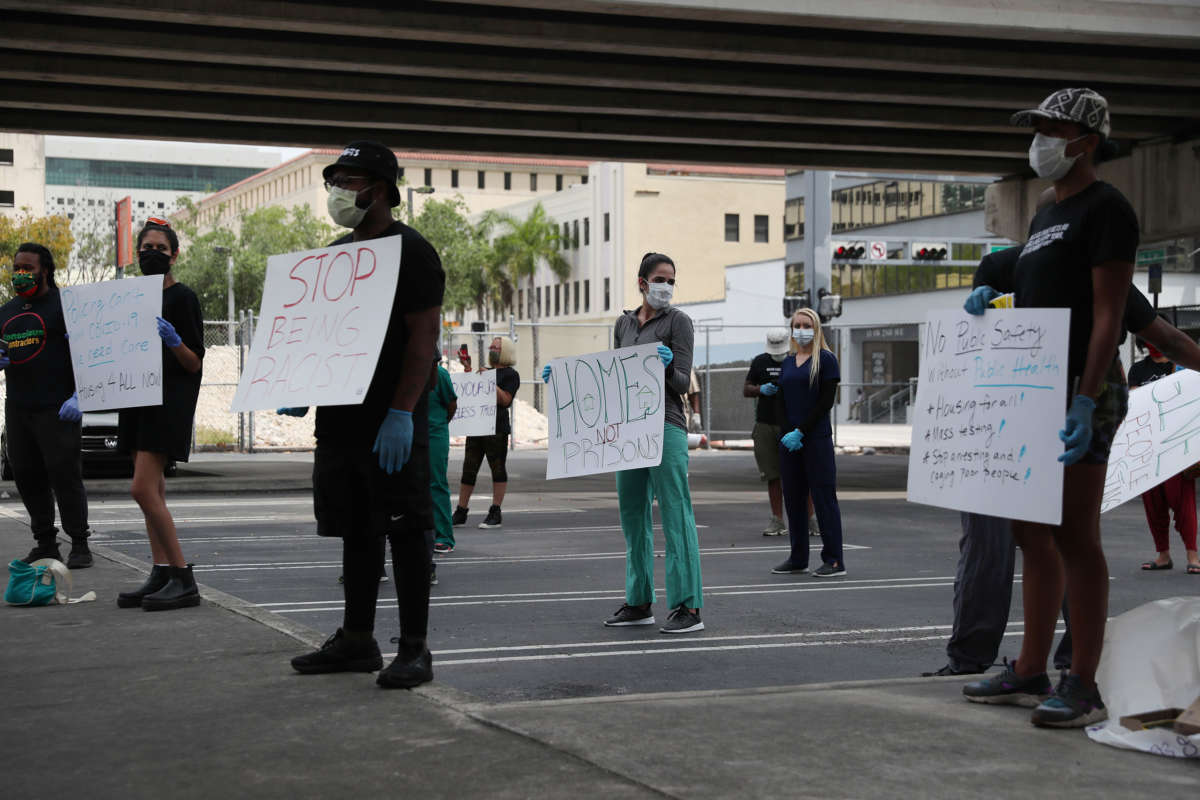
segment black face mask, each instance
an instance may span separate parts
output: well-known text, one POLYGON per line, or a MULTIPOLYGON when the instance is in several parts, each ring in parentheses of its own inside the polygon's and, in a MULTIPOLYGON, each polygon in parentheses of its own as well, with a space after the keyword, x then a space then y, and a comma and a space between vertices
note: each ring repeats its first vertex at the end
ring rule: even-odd
POLYGON ((153 249, 143 249, 138 252, 139 264, 142 274, 147 276, 154 275, 162 275, 167 273, 170 269, 170 255, 162 251, 153 249))

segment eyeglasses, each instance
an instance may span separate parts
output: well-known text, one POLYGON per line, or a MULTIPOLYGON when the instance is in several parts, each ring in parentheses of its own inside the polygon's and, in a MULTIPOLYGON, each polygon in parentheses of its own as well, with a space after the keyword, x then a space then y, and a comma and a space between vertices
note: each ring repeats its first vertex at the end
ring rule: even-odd
POLYGON ((328 191, 334 187, 347 189, 356 186, 361 187, 371 180, 371 176, 355 175, 339 175, 324 181, 324 188, 328 191))
POLYGON ((169 221, 165 219, 157 217, 149 217, 145 220, 147 225, 155 225, 168 228, 171 228, 169 221))

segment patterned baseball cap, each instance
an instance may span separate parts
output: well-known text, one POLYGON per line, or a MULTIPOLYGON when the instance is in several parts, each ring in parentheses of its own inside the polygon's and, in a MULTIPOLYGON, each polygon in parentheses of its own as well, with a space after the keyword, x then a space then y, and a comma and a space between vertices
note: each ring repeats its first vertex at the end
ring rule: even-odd
POLYGON ((787 353, 789 348, 789 332, 783 328, 771 328, 766 333, 766 353, 774 355, 779 355, 787 353))
POLYGON ((1111 127, 1107 101, 1102 95, 1088 88, 1065 88, 1053 92, 1035 109, 1024 110, 1011 115, 1010 124, 1025 127, 1032 127, 1037 119, 1053 119, 1076 123, 1105 138, 1109 137, 1111 127))

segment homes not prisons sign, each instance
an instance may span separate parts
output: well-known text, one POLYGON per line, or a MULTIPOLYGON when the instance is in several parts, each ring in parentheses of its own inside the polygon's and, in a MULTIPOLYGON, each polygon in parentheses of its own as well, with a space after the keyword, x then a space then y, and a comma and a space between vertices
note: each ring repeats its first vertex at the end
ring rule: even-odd
POLYGON ((284 407, 358 404, 363 402, 374 372, 389 321, 399 273, 401 235, 270 257, 268 261, 259 321, 232 405, 233 412, 284 407))
POLYGON ((657 466, 661 463, 664 428, 664 369, 657 353, 657 344, 652 343, 615 350, 557 359, 551 362, 547 409, 548 435, 547 479, 554 479, 657 466))
POLYGON ((496 433, 497 397, 496 370, 492 369, 481 373, 451 373, 451 379, 458 399, 456 413, 449 426, 451 436, 488 436, 496 433))
POLYGON ((1108 464, 1101 511, 1105 512, 1154 487, 1200 461, 1200 373, 1185 369, 1133 390, 1130 394, 1126 417, 1115 433, 1108 464))
POLYGON ((1061 523, 1063 466, 1057 459, 1064 449, 1058 433, 1064 425, 1066 406, 1069 309, 1025 309, 989 310, 979 317, 959 311, 931 312, 927 318, 921 352, 918 388, 914 409, 908 480, 908 499, 913 502, 1021 520, 1054 524, 1061 523))
POLYGON ((156 317, 161 314, 163 282, 161 275, 130 278, 60 288, 60 296, 80 409, 85 412, 160 405, 162 401, 163 348, 157 330, 156 317))

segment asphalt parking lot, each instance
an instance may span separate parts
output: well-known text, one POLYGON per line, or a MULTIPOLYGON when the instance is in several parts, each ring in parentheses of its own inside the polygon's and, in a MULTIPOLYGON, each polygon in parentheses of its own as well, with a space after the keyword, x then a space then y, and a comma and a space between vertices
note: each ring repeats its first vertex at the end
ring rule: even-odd
MULTIPOLYGON (((623 602, 624 556, 612 476, 545 482, 543 453, 522 450, 510 458, 510 488, 501 529, 477 530, 486 509, 491 484, 482 476, 467 527, 456 529, 457 550, 437 559, 440 582, 431 600, 431 639, 438 681, 491 702, 696 690, 753 688, 848 680, 909 677, 943 665, 959 533, 957 513, 904 501, 906 456, 838 456, 848 576, 834 579, 771 575, 769 569, 786 555, 786 539, 760 536, 769 512, 749 452, 694 452, 691 474, 706 590, 703 634, 668 637, 656 628, 606 629, 599 623, 623 602)), ((200 581, 312 629, 331 633, 341 622, 339 543, 314 536, 310 496, 301 491, 212 495, 169 495, 184 547, 200 581)), ((1111 612, 1115 615, 1150 600, 1196 592, 1200 581, 1181 572, 1143 574, 1137 566, 1153 552, 1140 505, 1135 501, 1104 516, 1104 531, 1112 578, 1111 612)), ((91 515, 96 541, 139 559, 149 558, 141 518, 133 502, 118 497, 92 500, 91 515)), ((386 654, 390 637, 398 635, 393 586, 382 586, 377 636, 386 654)), ((1020 635, 1020 596, 1017 590, 1006 653, 1014 656, 1020 635)), ((18 500, 0 501, 0 512, 11 518, 24 513, 18 500)), ((461 450, 452 454, 451 485, 456 492, 461 450)), ((667 614, 660 567, 658 616, 667 614)))

